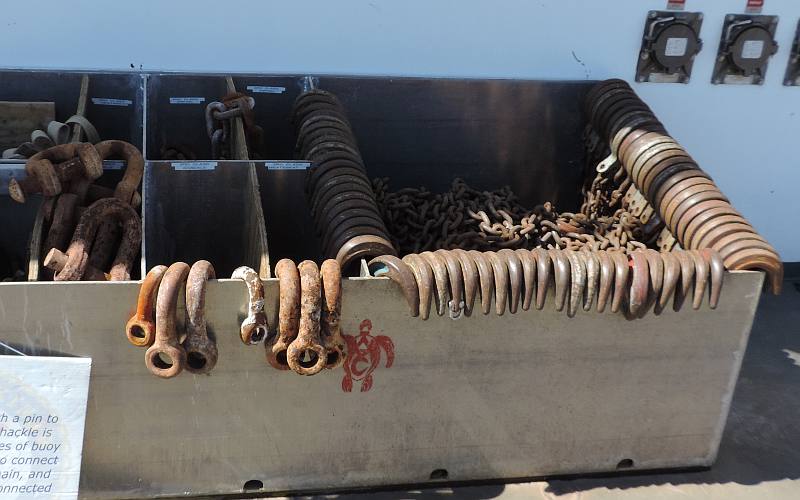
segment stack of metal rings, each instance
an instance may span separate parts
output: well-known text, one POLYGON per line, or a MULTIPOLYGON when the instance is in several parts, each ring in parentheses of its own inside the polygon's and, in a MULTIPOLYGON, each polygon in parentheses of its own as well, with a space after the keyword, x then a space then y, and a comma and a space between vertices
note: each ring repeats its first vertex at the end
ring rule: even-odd
POLYGON ((624 167, 636 186, 656 210, 671 232, 683 248, 692 249, 710 248, 719 251, 728 270, 761 270, 767 273, 774 293, 780 293, 783 273, 782 262, 776 250, 764 240, 741 214, 735 210, 710 177, 668 133, 646 104, 637 96, 627 83, 621 80, 607 80, 596 85, 587 95, 586 111, 592 126, 602 139, 608 141, 611 155, 600 164, 599 169, 618 162, 624 167))
POLYGON ((306 183, 306 194, 317 232, 321 239, 325 258, 336 258, 343 269, 356 259, 396 253, 376 203, 375 195, 344 108, 334 94, 321 90, 315 89, 303 93, 295 100, 293 111, 293 119, 297 132, 297 156, 313 163, 307 174, 306 183))

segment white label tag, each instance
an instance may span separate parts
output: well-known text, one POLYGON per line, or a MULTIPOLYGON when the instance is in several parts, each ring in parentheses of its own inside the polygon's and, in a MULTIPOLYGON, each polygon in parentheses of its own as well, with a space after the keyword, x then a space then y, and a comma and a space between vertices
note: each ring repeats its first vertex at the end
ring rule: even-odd
POLYGON ((103 170, 120 170, 124 168, 126 163, 124 160, 103 160, 103 170))
POLYGON ((214 170, 219 162, 213 161, 204 162, 198 161, 193 161, 191 162, 172 162, 172 166, 174 170, 214 170))
POLYGON ((101 98, 92 98, 92 102, 96 105, 119 106, 130 106, 133 101, 125 99, 101 98))
POLYGON ((3 382, 0 392, 0 499, 54 498, 65 499, 77 499, 78 495, 83 439, 91 364, 91 359, 29 356, 0 356, 0 378, 3 382))
POLYGON ((206 101, 204 97, 170 97, 169 101, 171 105, 172 104, 200 104, 206 101))
POLYGON ((286 91, 285 87, 273 86, 260 86, 252 85, 246 87, 248 91, 255 93, 261 93, 280 94, 286 91))
POLYGON ((665 56, 676 57, 684 56, 686 53, 686 51, 688 40, 687 38, 668 38, 666 43, 665 50, 665 56))
POLYGON ((310 167, 311 163, 310 162, 296 161, 277 161, 273 162, 265 162, 265 166, 266 166, 268 170, 304 170, 310 167))
POLYGON ((746 40, 743 45, 741 55, 742 59, 758 59, 762 57, 764 46, 764 40, 746 40))

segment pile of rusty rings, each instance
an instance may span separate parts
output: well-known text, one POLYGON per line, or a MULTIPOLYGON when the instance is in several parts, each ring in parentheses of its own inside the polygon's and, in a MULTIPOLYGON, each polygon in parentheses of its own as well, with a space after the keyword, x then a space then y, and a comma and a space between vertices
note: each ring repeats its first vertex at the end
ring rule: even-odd
POLYGON ((318 89, 302 93, 296 100, 293 109, 293 120, 297 129, 297 157, 315 163, 307 172, 305 191, 317 233, 321 238, 324 256, 336 259, 344 270, 350 263, 360 258, 396 253, 378 208, 372 186, 343 107, 333 94, 318 89))
POLYGON ((127 339, 136 347, 146 347, 145 364, 151 373, 162 378, 173 378, 185 370, 197 374, 207 374, 217 365, 218 351, 215 341, 208 335, 204 312, 207 282, 216 278, 214 268, 208 261, 202 260, 190 266, 180 261, 169 266, 159 265, 149 271, 142 283, 138 298, 136 311, 126 325, 127 339), (176 312, 179 292, 184 285, 186 310, 185 332, 178 334, 176 312))
POLYGON ((517 249, 503 249, 497 252, 482 252, 457 249, 405 255, 402 259, 388 255, 375 258, 368 264, 373 275, 388 277, 398 285, 405 296, 412 316, 428 319, 433 298, 438 316, 448 315, 454 319, 472 314, 474 302, 480 295, 480 311, 485 315, 490 313, 493 299, 496 314, 503 315, 506 309, 513 314, 520 308, 527 311, 533 303, 540 311, 551 293, 557 311, 565 310, 571 318, 580 309, 590 311, 594 303, 598 312, 603 312, 609 304, 612 312, 622 311, 631 319, 644 316, 651 308, 659 315, 672 301, 674 310, 679 310, 688 296, 692 294, 692 308, 700 309, 707 288, 709 292, 709 308, 717 308, 724 277, 724 267, 720 255, 713 250, 661 252, 650 249, 626 253, 618 250, 606 251, 580 251, 538 248, 533 250, 517 249))
POLYGON ((720 253, 728 270, 761 270, 767 272, 773 293, 780 293, 783 274, 782 262, 777 252, 728 201, 711 179, 667 132, 652 112, 623 80, 607 80, 593 87, 587 95, 586 110, 592 125, 601 137, 609 141, 611 156, 602 163, 608 164, 618 161, 626 170, 634 183, 659 214, 682 247, 688 249, 712 248, 720 253))
POLYGON ((141 243, 141 222, 136 209, 141 205, 141 198, 137 190, 143 174, 144 162, 141 153, 135 146, 123 141, 109 140, 94 145, 87 143, 72 143, 55 146, 34 155, 25 163, 26 177, 20 180, 12 179, 9 183, 9 194, 16 202, 24 203, 32 193, 42 193, 45 197, 42 207, 49 227, 42 251, 45 255, 44 265, 55 273, 53 278, 58 281, 93 280, 128 280, 141 243), (103 174, 102 162, 107 159, 122 159, 127 164, 123 178, 113 191, 92 183, 103 174))
POLYGON ((253 111, 255 104, 255 98, 238 92, 224 96, 221 101, 210 102, 206 107, 205 112, 206 130, 212 146, 212 159, 232 159, 233 153, 230 149, 230 143, 231 131, 230 120, 236 117, 242 117, 243 124, 249 150, 253 152, 260 152, 263 139, 263 129, 255 123, 255 116, 253 111))
POLYGON ((271 335, 264 307, 264 290, 262 281, 256 272, 248 267, 237 268, 231 278, 244 280, 249 295, 248 312, 241 325, 240 338, 245 345, 253 345, 265 340, 267 362, 276 369, 293 371, 301 375, 313 375, 319 373, 323 368, 334 369, 343 363, 346 356, 346 343, 341 331, 340 321, 342 300, 341 295, 341 269, 337 261, 330 259, 324 261, 319 268, 315 262, 307 260, 297 265, 289 259, 282 259, 276 265, 275 274, 279 281, 278 329, 271 335))

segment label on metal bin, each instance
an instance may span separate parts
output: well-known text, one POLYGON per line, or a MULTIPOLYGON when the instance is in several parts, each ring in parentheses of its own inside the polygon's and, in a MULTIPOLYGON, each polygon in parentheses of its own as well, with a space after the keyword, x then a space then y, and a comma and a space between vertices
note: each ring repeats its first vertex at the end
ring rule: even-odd
POLYGON ((311 164, 310 162, 298 161, 268 161, 264 163, 268 170, 305 170, 309 168, 311 164))
POLYGON ((35 356, 0 356, 0 378, 2 385, 0 392, 0 499, 54 498, 65 499, 77 499, 78 495, 83 439, 91 364, 91 359, 35 356))
POLYGON ((251 85, 246 87, 248 91, 255 93, 263 93, 276 94, 280 94, 285 92, 285 87, 275 86, 263 86, 251 85))
POLYGON ((218 162, 214 161, 202 162, 194 161, 189 162, 172 162, 172 166, 174 170, 214 170, 217 166, 218 162))
POLYGON ((171 105, 172 104, 200 104, 205 102, 205 97, 170 97, 169 101, 171 105))
POLYGON ((96 105, 117 106, 129 106, 132 104, 132 100, 125 99, 103 98, 92 98, 92 102, 96 105))

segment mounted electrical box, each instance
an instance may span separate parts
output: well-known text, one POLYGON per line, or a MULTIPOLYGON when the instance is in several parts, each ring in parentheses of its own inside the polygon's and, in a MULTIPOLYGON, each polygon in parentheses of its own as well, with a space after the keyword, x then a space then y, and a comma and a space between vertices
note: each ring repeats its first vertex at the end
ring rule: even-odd
POLYGON ((695 56, 702 49, 702 42, 699 35, 703 17, 703 13, 665 11, 650 11, 645 22, 641 48, 636 73, 636 82, 688 83, 695 56))
POLYGON ((759 85, 763 83, 770 57, 777 51, 778 46, 774 38, 778 20, 777 16, 730 14, 725 17, 716 63, 711 81, 715 84, 752 84, 759 85))
POLYGON ((800 20, 798 23, 793 42, 784 79, 784 86, 800 86, 800 20))

